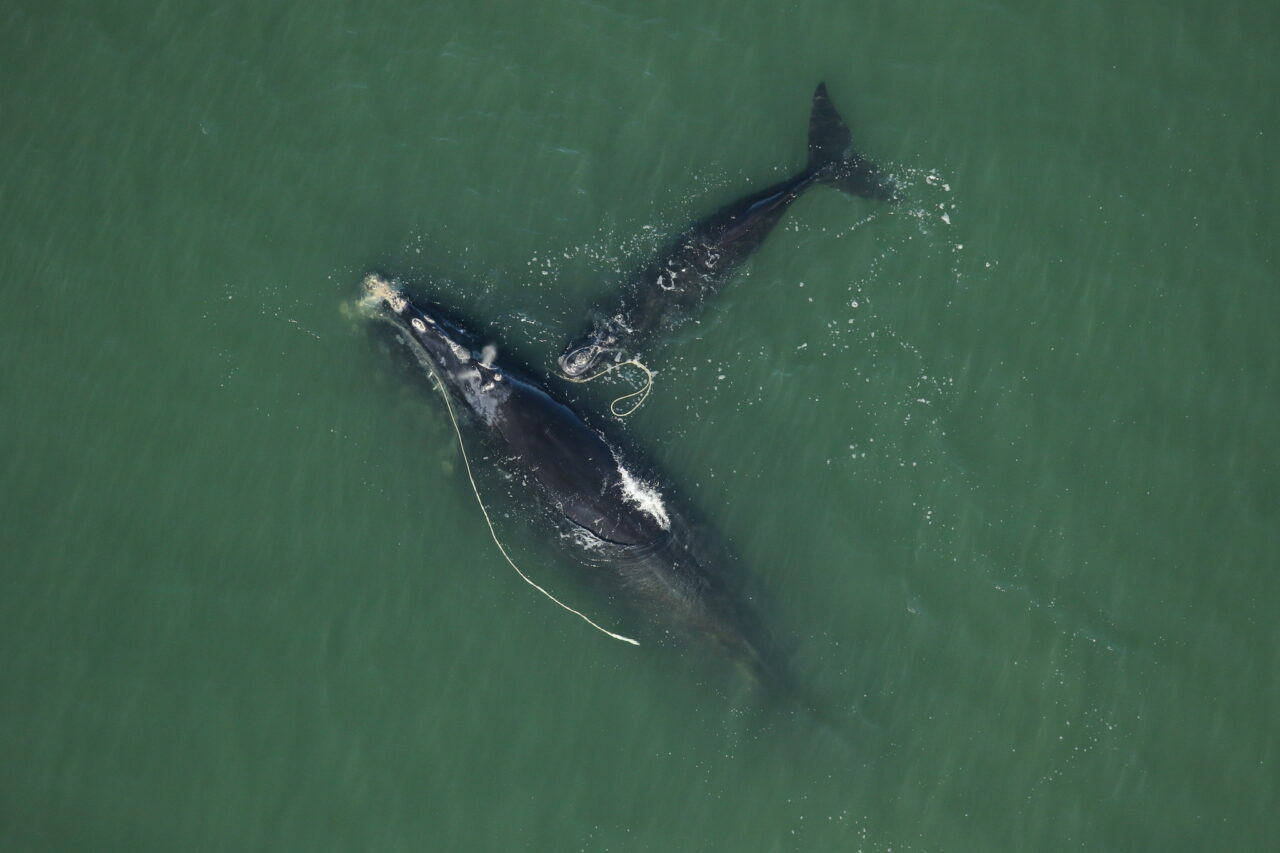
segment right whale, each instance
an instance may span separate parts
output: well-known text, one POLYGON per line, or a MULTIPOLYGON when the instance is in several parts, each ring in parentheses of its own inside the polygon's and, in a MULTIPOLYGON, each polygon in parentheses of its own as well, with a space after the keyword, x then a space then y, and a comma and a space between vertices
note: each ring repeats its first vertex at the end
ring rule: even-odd
MULTIPOLYGON (((553 396, 537 380, 496 363, 494 351, 480 348, 478 339, 428 304, 416 304, 393 282, 373 273, 364 279, 365 305, 396 328, 415 358, 441 386, 462 447, 466 471, 472 476, 466 443, 477 439, 478 459, 497 468, 523 494, 542 506, 550 527, 595 580, 642 618, 645 633, 658 643, 683 646, 692 640, 716 650, 767 695, 795 700, 796 693, 783 667, 777 664, 746 596, 731 572, 698 544, 697 525, 667 501, 658 488, 636 475, 633 457, 588 424, 575 410, 553 396)), ((550 599, 616 639, 637 642, 610 631, 559 601, 523 574, 499 542, 500 551, 523 578, 550 599)))
POLYGON ((565 377, 581 381, 594 377, 597 367, 627 360, 658 331, 674 327, 736 270, 760 246, 796 198, 815 185, 825 184, 855 195, 893 203, 900 199, 898 186, 874 164, 852 148, 850 132, 830 100, 824 82, 815 89, 809 122, 808 163, 797 175, 732 202, 686 229, 665 253, 626 284, 620 305, 610 313, 599 312, 590 330, 569 346, 557 361, 565 377))

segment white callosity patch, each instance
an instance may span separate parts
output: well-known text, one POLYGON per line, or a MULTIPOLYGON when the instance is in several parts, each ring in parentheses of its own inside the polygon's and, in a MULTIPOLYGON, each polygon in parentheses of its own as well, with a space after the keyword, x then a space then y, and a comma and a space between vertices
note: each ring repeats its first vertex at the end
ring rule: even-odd
POLYGON ((626 501, 649 516, 665 531, 670 528, 670 519, 661 496, 654 486, 636 478, 619 462, 620 488, 626 501))

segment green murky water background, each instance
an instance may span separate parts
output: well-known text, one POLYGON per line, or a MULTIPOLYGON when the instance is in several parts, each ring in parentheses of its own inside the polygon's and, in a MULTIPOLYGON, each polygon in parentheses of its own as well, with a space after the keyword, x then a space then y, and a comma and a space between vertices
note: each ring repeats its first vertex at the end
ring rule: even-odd
MULTIPOLYGON (((1276 850, 1278 835, 1280 372, 1276 189, 1278 19, 1269 3, 602 3, 4 3, 0 140, 0 472, 0 847, 13 851, 322 850, 1276 850), (808 93, 825 78, 864 150, 906 178, 910 202, 896 211, 816 190, 694 325, 652 355, 659 386, 621 433, 734 546, 801 678, 840 711, 868 720, 842 749, 800 726, 762 727, 671 658, 609 642, 539 599, 501 563, 469 491, 440 401, 396 368, 347 306, 367 268, 433 281, 435 296, 480 318, 516 357, 545 366, 594 303, 684 222, 801 164, 808 93)), ((581 594, 534 532, 516 523, 508 533, 566 598, 581 594)), ((578 393, 598 421, 611 388, 578 393)))

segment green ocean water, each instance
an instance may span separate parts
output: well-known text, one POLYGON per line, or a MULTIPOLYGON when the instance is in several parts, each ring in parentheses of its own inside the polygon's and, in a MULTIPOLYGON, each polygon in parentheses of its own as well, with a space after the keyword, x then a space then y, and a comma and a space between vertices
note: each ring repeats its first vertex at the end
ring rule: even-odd
MULTIPOLYGON (((481 2, 255 4, 7 3, 0 6, 0 287, 0 556, 0 848, 7 851, 338 850, 722 851, 1279 850, 1280 348, 1275 205, 1280 14, 1268 3, 481 2), (686 223, 802 164, 809 94, 824 79, 863 151, 901 177, 908 201, 896 208, 815 189, 699 318, 652 352, 654 395, 624 424, 604 413, 621 384, 557 389, 660 469, 667 487, 728 541, 797 677, 851 725, 843 744, 802 723, 762 725, 748 703, 709 688, 685 660, 609 641, 540 598, 503 564, 474 501, 441 400, 402 369, 351 305, 366 270, 395 273, 477 319, 508 356, 545 370, 594 305, 686 223)), ((501 493, 491 500, 526 568, 574 602, 592 599, 501 493)))

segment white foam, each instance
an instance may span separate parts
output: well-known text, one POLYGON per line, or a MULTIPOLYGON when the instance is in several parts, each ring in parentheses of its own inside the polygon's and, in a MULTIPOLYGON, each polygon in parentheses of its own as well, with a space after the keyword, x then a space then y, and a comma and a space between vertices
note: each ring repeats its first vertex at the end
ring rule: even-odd
POLYGON ((390 305, 391 309, 397 313, 402 312, 406 306, 406 302, 399 289, 394 283, 376 274, 370 274, 362 281, 366 292, 366 297, 362 301, 366 308, 377 308, 384 302, 390 305))
POLYGON ((661 496, 654 486, 636 478, 619 462, 618 469, 621 480, 620 486, 625 500, 652 518, 662 529, 667 530, 670 526, 670 519, 661 496))

